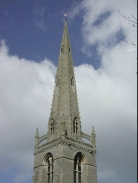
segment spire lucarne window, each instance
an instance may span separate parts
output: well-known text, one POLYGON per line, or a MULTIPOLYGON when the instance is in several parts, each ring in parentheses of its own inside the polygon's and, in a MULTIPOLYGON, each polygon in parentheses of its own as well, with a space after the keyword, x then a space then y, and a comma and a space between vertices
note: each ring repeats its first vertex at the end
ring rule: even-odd
POLYGON ((55 127, 54 126, 54 121, 55 120, 51 119, 50 129, 51 133, 52 136, 54 133, 55 128, 54 130, 55 127))
MULTIPOLYGON (((81 121, 78 104, 76 85, 74 70, 73 65, 72 54, 68 30, 67 19, 65 15, 64 29, 59 53, 59 57, 57 71, 55 80, 55 84, 53 97, 50 114, 48 122, 48 133, 40 137, 38 129, 37 129, 35 137, 34 162, 34 174, 33 178, 32 183, 92 183, 97 183, 96 153, 96 136, 95 131, 93 126, 92 134, 88 135, 82 132, 81 125, 81 121), (88 144, 83 141, 84 137, 92 143, 88 144)), ((87 96, 87 90, 86 93, 87 96)))
POLYGON ((73 126, 74 134, 77 134, 78 132, 78 120, 76 116, 73 123, 73 126))

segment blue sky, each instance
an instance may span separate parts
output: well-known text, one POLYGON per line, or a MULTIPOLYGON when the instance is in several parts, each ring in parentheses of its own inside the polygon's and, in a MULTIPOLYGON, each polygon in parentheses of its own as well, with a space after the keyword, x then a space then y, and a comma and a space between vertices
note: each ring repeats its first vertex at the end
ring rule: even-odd
MULTIPOLYGON (((1 2, 0 13, 0 26, 1 24, 0 33, 0 38, 6 40, 7 45, 9 46, 9 54, 13 55, 17 54, 20 58, 24 58, 30 60, 34 60, 38 62, 42 61, 46 57, 52 61, 57 66, 57 59, 59 55, 59 48, 61 40, 63 25, 64 17, 64 13, 70 13, 73 7, 78 5, 82 1, 76 1, 72 0, 67 2, 68 1, 61 0, 57 1, 53 0, 49 1, 47 0, 35 1, 31 0, 19 1, 15 0, 13 1, 5 1, 1 2)), ((70 36, 73 52, 74 65, 78 66, 80 64, 85 63, 92 64, 96 70, 100 67, 100 55, 97 50, 98 46, 98 43, 96 43, 90 47, 91 52, 91 56, 83 53, 81 49, 83 47, 84 43, 81 30, 81 25, 83 16, 83 12, 78 16, 76 16, 73 21, 69 16, 68 23, 70 32, 70 36)), ((111 15, 111 11, 107 11, 98 16, 92 26, 99 26, 104 21, 111 15)), ((122 31, 118 31, 116 36, 117 42, 125 40, 125 36, 122 31)))
POLYGON ((133 47, 125 42, 136 42, 136 29, 123 18, 118 12, 119 9, 123 14, 133 19, 132 15, 136 16, 136 10, 137 4, 136 0, 101 0, 75 0, 66 1, 62 0, 0 0, 0 135, 1 133, 0 144, 1 148, 0 153, 0 183, 30 183, 33 172, 33 164, 34 136, 37 126, 41 135, 46 134, 48 121, 52 99, 56 69, 58 58, 64 23, 64 13, 68 13, 68 24, 75 68, 77 88, 81 118, 83 132, 91 134, 91 127, 95 126, 97 137, 97 155, 98 177, 98 183, 137 183, 136 164, 137 157, 136 152, 137 147, 136 142, 137 97, 136 90, 137 85, 136 76, 136 70, 137 62, 136 57, 137 50, 133 47))
MULTIPOLYGON (((0 18, 1 16, 0 23, 1 26, 0 31, 0 38, 6 40, 6 42, 9 47, 9 54, 13 55, 17 54, 21 58, 25 58, 30 60, 34 60, 40 62, 46 57, 52 60, 57 65, 57 60, 59 53, 59 48, 61 40, 63 25, 64 16, 63 15, 69 11, 71 7, 80 2, 74 1, 75 0, 67 1, 61 0, 57 1, 53 0, 50 1, 46 0, 37 1, 32 0, 18 1, 2 1, 0 9, 0 18)), ((81 29, 81 23, 82 19, 80 15, 73 21, 69 20, 70 37, 73 50, 75 54, 73 54, 74 62, 75 65, 79 65, 81 61, 80 61, 79 57, 83 58, 83 62, 94 64, 95 68, 99 67, 98 58, 96 51, 95 45, 92 49, 93 51, 93 61, 88 57, 81 52, 81 47, 83 44, 83 42, 80 29, 81 29)))

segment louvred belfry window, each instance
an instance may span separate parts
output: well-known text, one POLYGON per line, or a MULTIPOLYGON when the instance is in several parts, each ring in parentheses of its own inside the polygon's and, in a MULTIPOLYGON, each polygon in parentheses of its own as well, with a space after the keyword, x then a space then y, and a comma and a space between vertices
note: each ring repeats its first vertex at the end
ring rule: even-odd
POLYGON ((53 183, 53 159, 52 155, 49 155, 47 159, 47 182, 49 183, 53 183))
POLYGON ((53 171, 54 167, 53 162, 53 155, 50 153, 48 153, 44 158, 43 164, 45 173, 44 174, 45 179, 45 183, 53 183, 53 171))
POLYGON ((74 183, 82 183, 82 153, 77 153, 76 157, 75 155, 74 164, 74 183))

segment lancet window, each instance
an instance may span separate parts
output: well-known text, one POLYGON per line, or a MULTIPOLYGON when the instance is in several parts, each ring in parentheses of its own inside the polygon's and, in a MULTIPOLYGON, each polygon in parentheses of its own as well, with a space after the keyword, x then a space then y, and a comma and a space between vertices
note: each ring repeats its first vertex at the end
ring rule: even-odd
POLYGON ((53 183, 53 168, 54 170, 53 161, 53 155, 50 153, 48 153, 45 157, 43 162, 43 166, 46 168, 44 168, 45 172, 44 175, 46 179, 45 180, 46 182, 44 183, 53 183))
POLYGON ((83 157, 81 152, 77 153, 77 154, 74 159, 74 183, 82 183, 82 165, 83 157))
POLYGON ((53 157, 49 157, 47 161, 48 167, 47 171, 48 170, 47 172, 48 182, 49 183, 53 183, 53 157))
POLYGON ((78 119, 76 117, 73 122, 73 130, 74 134, 77 134, 78 132, 78 119))
POLYGON ((47 164, 47 183, 53 183, 53 158, 52 154, 48 154, 46 162, 47 164))

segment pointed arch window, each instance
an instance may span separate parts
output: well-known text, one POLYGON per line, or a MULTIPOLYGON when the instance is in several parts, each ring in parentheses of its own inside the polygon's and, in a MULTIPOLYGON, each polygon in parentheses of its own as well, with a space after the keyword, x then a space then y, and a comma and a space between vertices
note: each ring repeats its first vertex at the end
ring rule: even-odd
POLYGON ((77 134, 78 132, 78 121, 77 117, 76 117, 73 122, 73 130, 74 134, 77 134))
POLYGON ((81 152, 77 153, 74 159, 74 183, 82 183, 82 168, 83 156, 81 152))
POLYGON ((47 177, 48 181, 46 182, 51 183, 53 183, 53 157, 51 156, 49 156, 47 160, 47 166, 48 164, 47 173, 47 177))
POLYGON ((47 179, 46 177, 46 183, 53 183, 53 166, 54 168, 53 163, 53 155, 50 153, 48 153, 44 159, 44 164, 42 165, 46 166, 46 171, 47 177, 46 175, 47 179))

